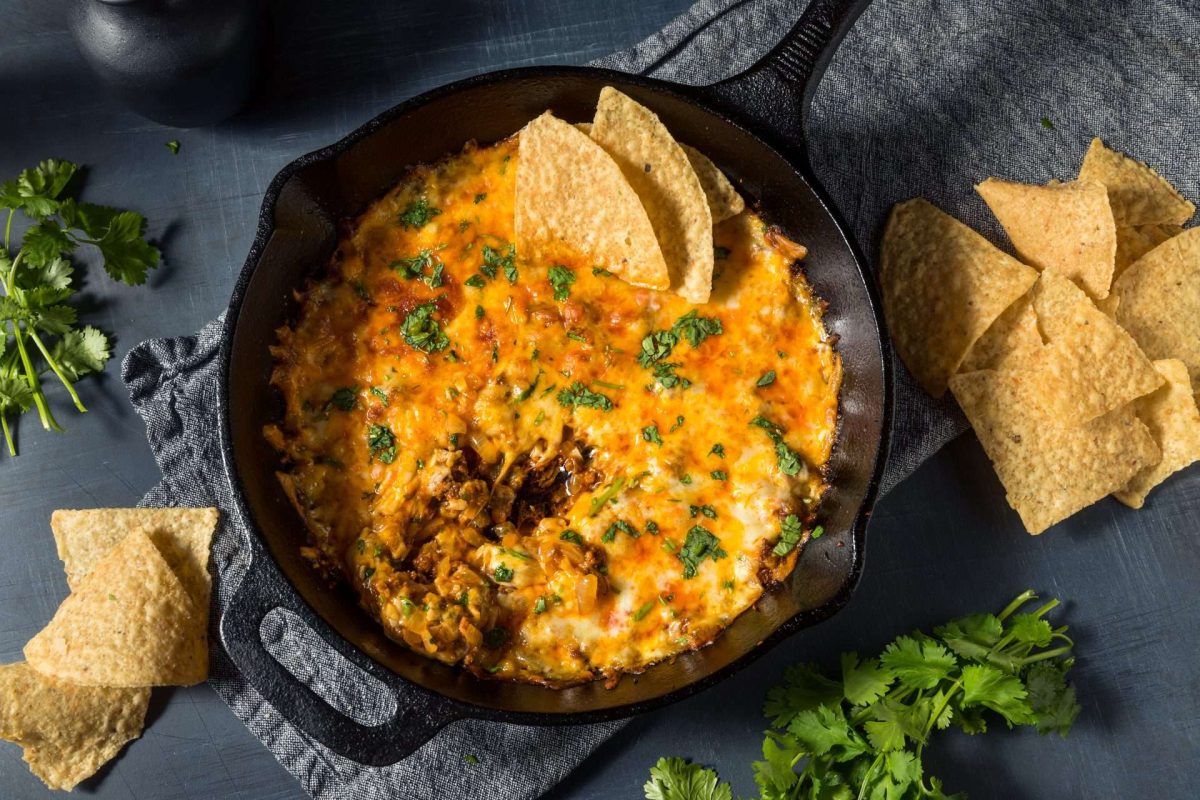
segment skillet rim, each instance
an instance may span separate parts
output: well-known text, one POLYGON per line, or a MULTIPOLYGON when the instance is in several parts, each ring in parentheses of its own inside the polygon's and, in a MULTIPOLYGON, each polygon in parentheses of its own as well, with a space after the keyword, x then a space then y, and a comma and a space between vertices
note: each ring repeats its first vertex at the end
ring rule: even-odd
MULTIPOLYGON (((279 170, 264 192, 256 233, 222 316, 218 388, 218 434, 222 464, 235 508, 241 518, 252 551, 256 545, 298 602, 300 610, 318 619, 350 648, 385 674, 388 690, 394 693, 397 681, 440 705, 444 724, 463 717, 530 725, 573 725, 625 719, 669 705, 713 686, 753 663, 793 634, 827 619, 843 609, 857 588, 865 563, 866 530, 874 509, 888 455, 893 409, 893 363, 878 289, 866 261, 832 202, 812 173, 805 150, 788 146, 779 134, 749 121, 725 100, 699 87, 594 66, 545 65, 512 68, 482 73, 430 89, 385 110, 331 144, 297 157, 279 170), (393 120, 421 106, 467 89, 493 85, 516 79, 555 77, 584 78, 643 87, 682 101, 737 128, 786 163, 809 188, 838 233, 857 270, 856 279, 863 283, 876 333, 881 391, 880 426, 873 466, 850 529, 855 549, 851 567, 835 595, 819 607, 794 613, 737 658, 698 679, 655 696, 605 708, 556 712, 512 710, 474 704, 445 694, 394 671, 338 631, 305 598, 275 558, 251 509, 235 459, 229 397, 234 336, 250 283, 275 230, 275 212, 284 186, 301 170, 343 154, 393 120)), ((234 593, 254 575, 253 557, 234 593)), ((838 427, 840 436, 842 416, 839 408, 838 427)))

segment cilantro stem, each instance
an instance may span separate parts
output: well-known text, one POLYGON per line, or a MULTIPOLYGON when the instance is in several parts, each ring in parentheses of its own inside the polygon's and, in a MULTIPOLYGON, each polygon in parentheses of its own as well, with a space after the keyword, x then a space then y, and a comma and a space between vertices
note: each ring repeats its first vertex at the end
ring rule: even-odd
POLYGON ((10 252, 10 241, 11 229, 15 211, 15 209, 10 209, 9 212, 5 230, 4 243, 4 248, 6 252, 10 252))
POLYGON ((64 430, 56 421, 46 402, 36 370, 34 369, 23 340, 22 331, 19 324, 16 320, 12 320, 11 324, 14 340, 18 350, 19 356, 24 368, 27 381, 32 391, 34 401, 38 409, 40 418, 44 429, 61 432, 64 430))
POLYGON ((1004 608, 997 617, 1002 622, 1018 610, 1023 605, 1030 600, 1035 599, 1037 596, 1033 590, 1026 590, 1018 596, 1004 608))
POLYGON ((29 330, 29 336, 42 354, 50 368, 62 383, 68 392, 77 410, 85 414, 87 410, 82 402, 72 384, 63 373, 60 366, 53 357, 48 349, 34 330, 29 330))
POLYGON ((16 451, 13 439, 12 438, 6 415, 0 412, 0 427, 2 427, 10 456, 16 456, 16 451))
POLYGON ((862 779, 862 783, 857 798, 861 800, 866 797, 867 790, 870 785, 870 779, 873 774, 881 763, 885 756, 885 752, 880 752, 872 762, 862 779))

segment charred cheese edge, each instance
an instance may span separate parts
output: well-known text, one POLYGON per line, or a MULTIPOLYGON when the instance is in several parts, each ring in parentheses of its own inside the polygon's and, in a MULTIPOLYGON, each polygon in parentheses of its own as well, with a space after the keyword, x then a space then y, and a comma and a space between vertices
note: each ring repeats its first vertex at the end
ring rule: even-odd
POLYGON ((633 672, 709 642, 791 570, 812 526, 837 425, 841 364, 822 323, 821 307, 796 265, 804 251, 747 211, 716 226, 717 271, 710 303, 695 307, 673 294, 632 287, 586 263, 530 264, 512 249, 516 142, 512 139, 418 168, 345 228, 327 271, 303 290, 297 322, 278 331, 272 380, 285 400, 284 418, 264 431, 287 465, 279 477, 310 529, 306 555, 349 582, 390 637, 430 657, 494 677, 560 686, 633 672), (789 513, 804 523, 799 545, 781 557, 774 552, 789 513))

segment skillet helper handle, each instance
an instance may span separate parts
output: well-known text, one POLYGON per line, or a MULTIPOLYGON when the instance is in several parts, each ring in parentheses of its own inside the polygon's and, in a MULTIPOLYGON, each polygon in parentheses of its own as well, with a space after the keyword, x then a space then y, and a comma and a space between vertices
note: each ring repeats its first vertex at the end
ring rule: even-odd
POLYGON ((412 754, 458 715, 446 709, 439 699, 414 687, 412 695, 396 696, 396 710, 391 718, 376 726, 364 725, 344 715, 286 669, 264 646, 260 629, 265 616, 276 607, 293 611, 329 646, 357 668, 379 679, 382 686, 395 686, 378 664, 355 650, 306 607, 263 548, 249 536, 252 562, 220 622, 221 639, 232 661, 254 689, 293 726, 338 755, 369 766, 388 766, 412 754))
POLYGON ((733 115, 747 117, 750 122, 772 134, 771 144, 786 153, 801 157, 807 164, 807 150, 804 134, 812 98, 828 64, 842 39, 871 0, 811 0, 793 27, 769 53, 744 72, 706 87, 702 91, 707 97, 728 108, 733 115))

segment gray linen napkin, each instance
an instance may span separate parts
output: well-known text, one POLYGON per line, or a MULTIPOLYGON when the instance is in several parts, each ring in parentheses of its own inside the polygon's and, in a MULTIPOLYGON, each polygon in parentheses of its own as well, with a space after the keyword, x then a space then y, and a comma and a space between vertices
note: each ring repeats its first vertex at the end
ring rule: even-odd
MULTIPOLYGON (((1189 197, 1198 195, 1200 150, 1195 111, 1200 105, 1200 8, 1193 0, 1079 2, 999 0, 984 4, 917 0, 876 0, 844 42, 817 93, 808 131, 814 170, 829 191, 863 250, 873 260, 886 211, 893 203, 920 193, 999 241, 1003 240, 970 186, 989 175, 1038 182, 1072 176, 1092 134, 1155 165, 1189 197)), ((318 800, 338 798, 530 798, 556 783, 622 723, 573 728, 532 728, 471 721, 454 723, 409 759, 386 769, 365 768, 333 755, 294 730, 241 679, 218 644, 214 613, 212 686, 243 721, 318 800), (465 753, 477 754, 481 764, 463 770, 465 753)), ((143 418, 165 480, 146 495, 143 505, 232 505, 215 440, 219 320, 193 336, 144 342, 129 353, 122 369, 133 403, 143 418)), ((707 83, 735 73, 767 51, 797 18, 804 4, 793 0, 702 0, 660 32, 629 50, 601 60, 602 65, 690 83, 707 83)), ((923 395, 899 367, 892 451, 883 487, 890 488, 966 426, 951 401, 935 402, 923 395)), ((342 688, 341 700, 358 706, 360 718, 379 714, 378 702, 353 675, 340 674, 334 661, 285 615, 274 615, 263 628, 272 651, 303 650, 314 683, 342 688)), ((238 521, 226 515, 214 546, 216 607, 223 610, 245 570, 238 521)))

